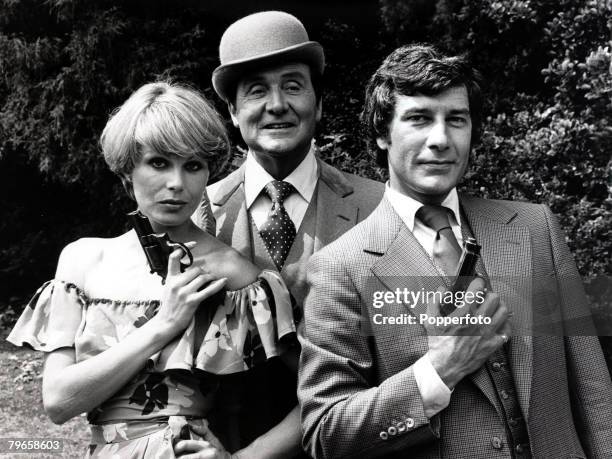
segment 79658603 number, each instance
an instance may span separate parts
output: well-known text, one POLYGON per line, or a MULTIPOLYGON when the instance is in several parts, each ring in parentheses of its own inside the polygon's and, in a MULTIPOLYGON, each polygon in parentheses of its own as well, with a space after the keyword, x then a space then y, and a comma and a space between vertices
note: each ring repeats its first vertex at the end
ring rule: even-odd
POLYGON ((14 453, 34 453, 39 452, 58 453, 63 451, 63 439, 51 438, 0 438, 0 454, 13 452, 14 453))

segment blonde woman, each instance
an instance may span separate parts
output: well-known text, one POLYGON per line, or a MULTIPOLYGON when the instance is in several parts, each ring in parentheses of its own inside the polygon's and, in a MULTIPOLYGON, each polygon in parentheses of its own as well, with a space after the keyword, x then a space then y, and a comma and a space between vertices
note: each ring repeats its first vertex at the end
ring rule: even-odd
POLYGON ((149 271, 145 255, 134 230, 110 239, 84 238, 67 245, 60 255, 55 278, 41 287, 25 310, 8 339, 17 345, 27 344, 47 353, 43 378, 43 399, 46 412, 54 422, 61 423, 86 411, 92 430, 92 440, 87 457, 175 457, 171 446, 176 439, 189 437, 189 425, 204 433, 211 458, 230 456, 207 429, 204 417, 214 400, 218 379, 215 375, 246 370, 259 360, 280 355, 288 362, 294 363, 284 343, 294 339, 295 330, 288 293, 280 277, 271 271, 262 272, 233 249, 196 226, 190 218, 205 192, 208 179, 225 162, 228 152, 227 134, 218 115, 202 95, 189 88, 162 82, 143 85, 110 118, 101 137, 102 152, 111 170, 117 174, 156 233, 166 233, 171 240, 185 244, 193 254, 193 265, 181 270, 182 249, 175 249, 169 257, 166 281, 149 271))

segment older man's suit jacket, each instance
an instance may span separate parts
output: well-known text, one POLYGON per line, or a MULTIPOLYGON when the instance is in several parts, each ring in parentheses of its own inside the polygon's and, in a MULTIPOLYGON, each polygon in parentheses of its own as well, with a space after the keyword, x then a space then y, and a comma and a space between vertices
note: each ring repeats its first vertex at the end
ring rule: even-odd
MULTIPOLYGON (((428 350, 426 332, 422 324, 361 328, 370 318, 373 292, 406 287, 416 290, 422 287, 435 289, 442 279, 431 260, 385 198, 368 219, 310 258, 308 280, 310 291, 306 299, 298 391, 301 406, 305 447, 315 458, 370 457, 439 458, 483 458, 512 457, 507 445, 504 419, 485 367, 466 377, 454 388, 449 406, 429 420, 425 413, 411 366, 428 350)), ((507 352, 522 414, 527 424, 532 454, 537 458, 612 458, 612 386, 597 336, 563 336, 565 323, 575 324, 573 332, 595 335, 576 268, 554 216, 546 206, 512 202, 484 200, 461 196, 464 221, 483 248, 479 272, 487 272, 491 284, 513 313, 511 321, 515 335, 510 339, 507 352), (538 336, 530 336, 536 327, 538 336)), ((384 305, 385 315, 418 314, 426 311, 399 304, 384 305)))
MULTIPOLYGON (((305 296, 306 278, 306 264, 311 255, 340 236, 370 214, 379 203, 384 192, 384 187, 382 183, 342 172, 317 159, 319 178, 313 197, 316 203, 316 211, 307 214, 314 217, 314 232, 302 235, 301 240, 296 240, 280 273, 300 307, 305 296)), ((217 237, 240 252, 243 256, 257 263, 260 268, 275 269, 271 259, 260 257, 258 261, 254 256, 256 240, 254 236, 255 228, 246 207, 244 191, 244 166, 209 187, 208 192, 217 225, 217 237)))
MULTIPOLYGON (((318 159, 318 182, 310 205, 280 274, 288 286, 296 305, 296 316, 300 316, 306 291, 306 266, 310 256, 367 217, 378 204, 384 192, 384 184, 341 172, 318 159)), ((216 417, 217 432, 230 450, 244 446, 279 422, 297 403, 296 390, 296 375, 290 372, 276 358, 247 373, 228 378, 220 384, 225 393, 220 395, 216 417), (234 410, 233 422, 227 414, 234 410)), ((276 269, 264 247, 246 206, 244 190, 244 165, 207 189, 215 218, 218 238, 235 249, 262 269, 276 269)))

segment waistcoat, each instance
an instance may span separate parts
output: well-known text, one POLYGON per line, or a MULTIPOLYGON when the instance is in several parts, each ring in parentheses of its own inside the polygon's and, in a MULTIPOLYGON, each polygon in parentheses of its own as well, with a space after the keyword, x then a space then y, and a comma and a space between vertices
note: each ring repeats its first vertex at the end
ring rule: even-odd
MULTIPOLYGON (((526 423, 521 411, 508 356, 508 345, 506 344, 494 352, 485 363, 484 368, 479 371, 477 376, 484 387, 488 388, 489 396, 504 424, 506 434, 504 438, 500 436, 492 436, 490 445, 495 449, 500 451, 507 447, 513 457, 520 458, 531 458, 529 443, 529 437, 526 423)), ((491 289, 490 281, 481 258, 476 269, 479 275, 484 278, 488 289, 491 289)), ((464 240, 473 235, 467 219, 463 213, 462 218, 462 235, 464 240)))

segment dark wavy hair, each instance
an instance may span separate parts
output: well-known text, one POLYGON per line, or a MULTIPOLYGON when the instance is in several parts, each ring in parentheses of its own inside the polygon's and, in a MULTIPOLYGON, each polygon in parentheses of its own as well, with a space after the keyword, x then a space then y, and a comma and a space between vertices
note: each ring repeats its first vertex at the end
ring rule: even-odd
POLYGON ((470 65, 466 56, 448 56, 443 54, 433 46, 424 44, 413 44, 398 48, 386 58, 370 79, 366 88, 365 102, 361 117, 361 121, 366 132, 366 139, 370 153, 374 156, 378 165, 387 168, 387 152, 379 148, 376 142, 376 138, 387 138, 389 126, 393 118, 395 106, 395 94, 410 96, 418 93, 428 96, 433 96, 453 87, 465 86, 467 90, 472 126, 472 145, 479 140, 482 117, 482 96, 481 85, 482 79, 480 73, 470 65))

